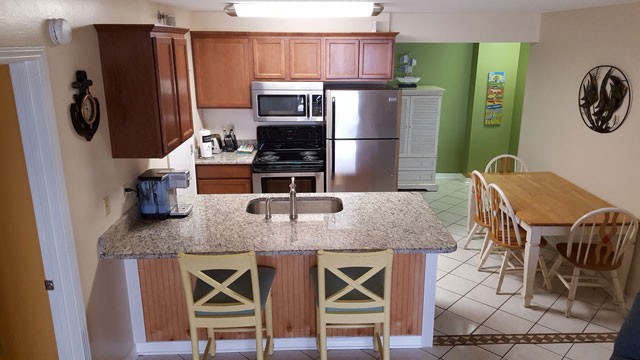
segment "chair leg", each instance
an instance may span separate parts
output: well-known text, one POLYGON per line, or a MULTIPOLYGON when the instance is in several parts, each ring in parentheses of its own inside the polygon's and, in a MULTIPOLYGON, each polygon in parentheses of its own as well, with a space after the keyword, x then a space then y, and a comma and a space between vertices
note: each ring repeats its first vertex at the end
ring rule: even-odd
POLYGON ((475 235, 479 227, 478 223, 474 223, 474 224, 470 232, 468 233, 467 238, 463 246, 463 249, 467 249, 467 247, 471 240, 475 235))
POLYGON ((380 328, 380 323, 376 323, 374 324, 373 339, 373 348, 375 352, 378 352, 379 350, 378 343, 378 339, 380 335, 380 331, 381 327, 380 328))
POLYGON ((256 360, 264 360, 263 340, 262 331, 262 323, 261 319, 258 319, 259 322, 257 322, 255 327, 256 331, 255 341, 256 339, 256 360))
POLYGON ((573 303, 576 293, 578 285, 580 274, 580 268, 574 266, 574 268, 571 280, 569 292, 566 305, 565 316, 567 317, 571 317, 571 311, 573 303))
POLYGON ((321 325, 320 327, 319 309, 316 308, 316 347, 318 352, 322 351, 321 350, 320 345, 320 331, 321 325))
POLYGON ((192 350, 192 360, 200 360, 198 342, 197 328, 194 326, 190 326, 190 331, 192 350))
POLYGON ((551 280, 557 273, 557 271, 561 265, 563 261, 563 260, 562 256, 558 255, 557 255, 551 268, 549 271, 548 276, 551 280))
POLYGON ((319 322, 319 330, 318 328, 319 336, 319 341, 320 345, 319 348, 320 356, 320 360, 327 360, 327 342, 326 329, 326 325, 321 319, 319 322))
POLYGON ((480 254, 480 260, 478 264, 477 269, 478 271, 482 270, 483 266, 491 252, 493 245, 489 238, 489 231, 485 236, 484 240, 480 254))
POLYGON ((273 327, 272 304, 272 300, 271 293, 269 293, 265 306, 265 319, 266 325, 267 341, 269 345, 266 350, 269 355, 273 355, 274 348, 273 327))
POLYGON ((543 276, 544 282, 545 287, 550 291, 552 290, 551 282, 549 277, 549 273, 545 260, 543 256, 539 256, 539 265, 543 276))
POLYGON ((616 299, 619 303, 619 305, 623 315, 626 314, 627 311, 625 302, 624 295, 621 288, 616 270, 612 270, 611 272, 610 270, 611 279, 613 287, 613 293, 617 299, 616 299))
POLYGON ((500 294, 501 288, 506 271, 508 267, 509 262, 509 258, 511 255, 511 250, 507 249, 506 248, 504 253, 502 265, 499 272, 499 278, 498 283, 496 289, 496 294, 500 294))
POLYGON ((390 322, 388 316, 386 320, 383 324, 383 348, 381 356, 381 360, 389 360, 390 358, 390 322))
POLYGON ((207 331, 207 335, 211 342, 209 354, 213 357, 216 355, 216 344, 215 333, 213 328, 208 328, 207 331))

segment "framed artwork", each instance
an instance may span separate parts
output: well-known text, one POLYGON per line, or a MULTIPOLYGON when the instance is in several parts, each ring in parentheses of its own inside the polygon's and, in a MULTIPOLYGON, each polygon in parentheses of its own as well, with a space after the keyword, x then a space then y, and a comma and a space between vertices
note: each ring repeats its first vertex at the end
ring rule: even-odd
POLYGON ((503 98, 505 79, 505 72, 489 72, 485 110, 484 124, 490 126, 496 126, 501 125, 503 113, 503 98))
POLYGON ((599 133, 609 133, 618 129, 626 119, 629 113, 631 105, 631 89, 629 81, 625 74, 618 67, 607 65, 601 65, 593 68, 585 75, 580 86, 579 95, 579 108, 582 119, 586 126, 592 130, 599 133))

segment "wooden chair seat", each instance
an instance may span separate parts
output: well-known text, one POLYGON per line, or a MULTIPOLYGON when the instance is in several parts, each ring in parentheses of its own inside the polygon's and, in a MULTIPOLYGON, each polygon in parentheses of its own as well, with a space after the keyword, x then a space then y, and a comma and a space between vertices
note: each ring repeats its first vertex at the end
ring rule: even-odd
POLYGON ((567 256, 568 243, 556 243, 556 248, 560 255, 568 262, 576 266, 587 270, 600 271, 608 271, 617 269, 622 263, 622 257, 616 262, 612 264, 613 253, 605 260, 605 249, 601 249, 599 262, 596 261, 596 246, 591 246, 587 252, 586 246, 581 249, 578 254, 578 247, 574 244, 572 251, 571 256, 567 256), (584 261, 586 253, 586 263, 584 261))
MULTIPOLYGON (((515 235, 515 231, 511 230, 508 237, 509 241, 507 242, 502 242, 502 232, 498 231, 497 230, 497 234, 490 234, 491 239, 495 245, 511 249, 516 249, 523 250, 526 245, 526 241, 523 240, 526 238, 526 231, 521 227, 517 227, 519 228, 520 238, 523 239, 521 246, 518 243, 515 235)), ((543 238, 542 238, 539 245, 541 248, 547 246, 547 241, 543 238)))

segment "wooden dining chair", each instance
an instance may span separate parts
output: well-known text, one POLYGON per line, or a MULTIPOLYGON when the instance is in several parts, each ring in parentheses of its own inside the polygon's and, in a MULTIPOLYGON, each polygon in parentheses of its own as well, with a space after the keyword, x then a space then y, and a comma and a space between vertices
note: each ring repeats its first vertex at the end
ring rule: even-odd
POLYGON ((327 360, 327 328, 356 328, 369 327, 373 328, 373 350, 381 352, 381 360, 388 360, 390 356, 390 314, 391 292, 391 276, 393 257, 393 250, 387 250, 376 252, 354 253, 337 253, 320 250, 318 254, 318 262, 317 271, 312 270, 311 275, 317 289, 316 296, 317 342, 321 360, 327 360), (379 339, 382 330, 383 340, 379 339))
MULTIPOLYGON (((488 197, 490 208, 490 223, 489 236, 491 240, 482 256, 482 263, 486 260, 493 247, 499 247, 504 249, 502 263, 499 272, 499 278, 496 290, 496 294, 500 293, 505 274, 508 272, 518 272, 524 270, 524 261, 522 255, 525 245, 526 234, 525 230, 518 225, 516 217, 512 207, 509 201, 500 187, 495 184, 489 184, 487 188, 488 197)), ((547 267, 543 256, 541 254, 538 260, 540 269, 544 279, 545 286, 551 290, 547 267)), ((546 246, 546 241, 541 241, 540 247, 546 246)))
POLYGON ((479 256, 479 262, 477 268, 480 271, 483 267, 484 263, 482 260, 482 256, 489 244, 490 210, 487 194, 487 185, 486 181, 480 172, 474 169, 471 174, 471 178, 473 198, 475 207, 475 211, 473 216, 474 224, 472 228, 469 232, 466 240, 463 246, 464 249, 467 249, 470 242, 477 233, 484 231, 485 235, 479 256))
POLYGON ((523 160, 516 156, 508 154, 503 154, 495 157, 488 162, 485 168, 484 172, 488 173, 503 172, 501 173, 510 172, 527 172, 528 170, 526 165, 523 160))
POLYGON ((257 266, 254 252, 232 255, 195 255, 179 254, 178 258, 188 311, 193 360, 199 360, 198 336, 197 328, 206 328, 208 340, 204 352, 203 359, 207 359, 209 355, 215 356, 215 332, 226 332, 249 331, 256 333, 256 360, 262 360, 273 353, 273 335, 271 289, 275 274, 275 269, 270 267, 257 266), (267 332, 266 346, 264 352, 262 347, 263 331, 267 332), (263 326, 262 316, 263 311, 265 315, 265 326, 263 326), (191 281, 195 277, 195 284, 191 281))
MULTIPOLYGON (((599 287, 609 287, 612 291, 615 300, 619 305, 623 313, 626 312, 626 306, 617 271, 621 264, 626 252, 630 250, 634 242, 638 228, 638 220, 633 214, 626 210, 618 208, 601 208, 590 212, 584 215, 573 224, 566 242, 560 242, 555 245, 559 253, 550 271, 550 277, 557 276, 569 291, 565 311, 565 316, 570 317, 573 304, 578 286, 599 287), (572 274, 561 275, 558 271, 562 263, 567 263, 574 267, 572 274), (610 279, 605 278, 602 273, 609 273, 610 279)), ((631 252, 625 256, 632 256, 631 252)))

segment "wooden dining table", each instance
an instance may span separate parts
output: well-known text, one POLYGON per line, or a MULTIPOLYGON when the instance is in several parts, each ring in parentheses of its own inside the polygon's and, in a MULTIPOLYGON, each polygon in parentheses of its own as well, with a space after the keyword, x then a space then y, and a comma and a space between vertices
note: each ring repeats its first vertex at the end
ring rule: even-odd
MULTIPOLYGON (((522 289, 522 295, 525 307, 529 307, 533 296, 534 281, 540 249, 540 241, 543 236, 557 236, 568 235, 570 229, 574 222, 588 212, 600 208, 614 206, 609 203, 555 174, 551 172, 525 172, 521 173, 486 173, 482 174, 489 185, 493 183, 499 186, 511 203, 519 225, 527 232, 524 259, 524 283, 522 289)), ((621 283, 624 284, 630 263, 630 257, 626 257, 621 269, 621 283)), ((475 210, 475 202, 469 201, 469 219, 475 210)))

